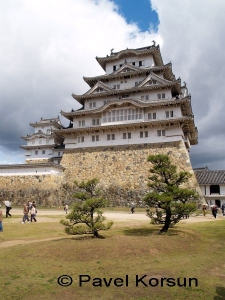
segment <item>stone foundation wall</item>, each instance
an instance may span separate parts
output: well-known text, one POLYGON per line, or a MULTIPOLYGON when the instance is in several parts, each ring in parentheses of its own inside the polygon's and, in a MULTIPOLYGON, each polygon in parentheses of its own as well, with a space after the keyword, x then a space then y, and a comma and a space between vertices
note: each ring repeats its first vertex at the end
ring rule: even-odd
POLYGON ((58 186, 61 185, 61 176, 51 175, 41 175, 31 176, 28 175, 24 176, 0 176, 0 201, 8 200, 12 201, 13 205, 20 205, 26 202, 31 201, 35 201, 39 205, 50 206, 54 206, 58 203, 59 195, 59 191, 58 186))
POLYGON ((77 181, 86 180, 95 177, 99 178, 101 187, 106 197, 110 200, 111 204, 119 206, 127 205, 129 202, 134 201, 141 206, 143 205, 142 200, 143 196, 146 192, 147 188, 147 181, 149 173, 150 164, 147 160, 148 155, 163 154, 169 155, 173 163, 177 165, 178 170, 184 170, 193 174, 193 175, 189 182, 189 187, 196 189, 201 193, 191 165, 189 155, 183 142, 172 142, 155 144, 133 145, 125 146, 101 147, 65 150, 61 163, 66 168, 64 172, 64 180, 68 183, 70 183, 76 179, 77 181))
POLYGON ((35 164, 44 163, 48 163, 52 161, 49 159, 35 159, 33 160, 26 160, 26 164, 35 164))
POLYGON ((147 190, 147 181, 149 173, 150 164, 147 160, 148 155, 163 154, 169 155, 173 163, 177 165, 178 170, 185 170, 193 174, 189 182, 189 187, 196 189, 201 193, 191 165, 188 153, 183 142, 170 142, 166 143, 107 147, 101 147, 65 150, 61 163, 65 168, 63 175, 17 176, 0 176, 0 201, 11 200, 14 205, 21 204, 28 201, 36 201, 38 205, 53 206, 61 206, 63 202, 72 203, 74 200, 72 196, 75 190, 74 179, 79 181, 90 179, 95 177, 99 178, 101 190, 106 198, 110 200, 110 205, 119 206, 125 206, 133 201, 140 206, 144 205, 142 199, 147 190))

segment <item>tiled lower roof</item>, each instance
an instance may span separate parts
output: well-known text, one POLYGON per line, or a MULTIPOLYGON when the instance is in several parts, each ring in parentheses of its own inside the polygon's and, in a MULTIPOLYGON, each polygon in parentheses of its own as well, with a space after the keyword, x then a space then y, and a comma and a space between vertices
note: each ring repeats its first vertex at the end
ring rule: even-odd
POLYGON ((199 184, 225 184, 225 170, 215 170, 211 171, 207 170, 194 170, 196 178, 199 184))

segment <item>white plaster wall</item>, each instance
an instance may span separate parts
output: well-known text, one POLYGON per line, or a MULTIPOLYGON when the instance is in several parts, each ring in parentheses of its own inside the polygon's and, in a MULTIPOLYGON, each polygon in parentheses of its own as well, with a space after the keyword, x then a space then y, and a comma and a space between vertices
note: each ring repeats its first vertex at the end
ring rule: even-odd
MULTIPOLYGON (((134 55, 127 58, 126 59, 127 63, 133 64, 131 63, 134 62, 135 62, 135 66, 139 67, 139 61, 144 61, 144 66, 141 67, 143 68, 150 67, 154 66, 154 63, 152 55, 142 56, 136 57, 138 56, 134 55)), ((106 66, 106 74, 109 74, 114 72, 113 70, 113 66, 116 65, 118 69, 121 64, 123 65, 125 61, 125 57, 121 58, 116 61, 107 63, 106 66)))
MULTIPOLYGON (((156 120, 174 119, 177 118, 181 117, 182 115, 180 107, 170 106, 171 107, 153 108, 146 108, 142 109, 143 113, 143 119, 132 120, 126 121, 107 123, 103 123, 102 118, 102 113, 93 114, 90 116, 91 115, 86 115, 82 117, 74 118, 73 123, 73 128, 94 127, 96 127, 92 125, 92 120, 95 119, 100 119, 100 124, 103 126, 113 124, 111 125, 122 124, 127 124, 131 123, 138 122, 148 121, 148 113, 152 113, 156 112, 156 120), (166 111, 173 111, 173 117, 171 118, 166 118, 166 111), (79 126, 79 121, 81 121, 84 120, 85 122, 85 126, 79 126)), ((128 107, 123 107, 123 109, 136 108, 135 106, 126 106, 128 107)), ((98 127, 98 125, 95 126, 98 127)))
POLYGON ((37 167, 29 168, 23 167, 25 168, 16 168, 0 169, 0 176, 15 176, 34 175, 45 175, 50 174, 61 175, 62 173, 62 171, 51 167, 47 167, 43 168, 37 167))
POLYGON ((84 142, 78 144, 78 136, 74 136, 74 139, 70 138, 65 138, 65 144, 67 149, 72 148, 94 147, 99 146, 118 145, 137 144, 152 143, 156 143, 174 141, 179 141, 183 139, 182 132, 181 128, 177 127, 167 129, 165 125, 165 127, 152 128, 148 128, 136 130, 128 129, 129 130, 124 129, 116 130, 115 131, 111 130, 104 131, 104 133, 99 132, 97 133, 88 133, 90 134, 84 133, 79 136, 84 136, 84 142), (166 136, 157 136, 157 130, 166 130, 166 136), (140 131, 148 131, 148 137, 140 138, 140 131), (131 139, 123 139, 123 133, 130 132, 131 134, 131 139), (107 134, 115 134, 115 140, 107 140, 107 134), (99 136, 99 141, 92 142, 92 137, 97 135, 99 136))
POLYGON ((49 134, 49 138, 41 138, 40 140, 40 138, 36 136, 32 136, 34 137, 30 140, 27 140, 27 145, 29 146, 34 145, 45 145, 47 144, 47 140, 49 141, 48 144, 54 144, 54 138, 50 135, 49 134), (41 139, 41 144, 39 142, 41 139), (34 144, 33 142, 34 140, 34 144))
POLYGON ((40 129, 43 133, 47 133, 47 130, 56 129, 56 127, 52 125, 50 126, 51 125, 47 126, 41 126, 35 127, 35 133, 39 133, 38 132, 40 129))

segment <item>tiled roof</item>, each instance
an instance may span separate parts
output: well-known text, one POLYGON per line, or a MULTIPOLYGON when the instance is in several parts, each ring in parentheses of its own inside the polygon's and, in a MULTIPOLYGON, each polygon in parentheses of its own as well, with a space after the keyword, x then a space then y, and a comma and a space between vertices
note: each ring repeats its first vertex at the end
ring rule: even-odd
POLYGON ((196 178, 199 184, 225 184, 225 170, 216 170, 212 171, 206 170, 194 170, 196 178))

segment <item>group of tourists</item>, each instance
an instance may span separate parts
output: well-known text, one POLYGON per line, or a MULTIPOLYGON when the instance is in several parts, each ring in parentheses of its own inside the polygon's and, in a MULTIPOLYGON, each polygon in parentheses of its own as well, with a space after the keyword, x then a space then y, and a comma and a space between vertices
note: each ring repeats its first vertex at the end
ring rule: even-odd
POLYGON ((24 224, 26 222, 30 223, 31 222, 37 222, 36 216, 37 212, 36 205, 35 201, 31 202, 28 202, 28 204, 24 203, 23 208, 23 215, 22 224, 24 224), (29 217, 29 213, 30 215, 30 220, 29 217))

